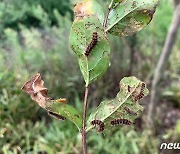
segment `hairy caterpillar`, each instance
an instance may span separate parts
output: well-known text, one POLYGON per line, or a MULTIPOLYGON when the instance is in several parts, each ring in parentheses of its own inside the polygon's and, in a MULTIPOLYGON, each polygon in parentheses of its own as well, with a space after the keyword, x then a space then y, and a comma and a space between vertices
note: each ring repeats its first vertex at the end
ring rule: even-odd
POLYGON ((126 119, 113 119, 115 120, 111 120, 110 124, 113 126, 122 125, 131 125, 132 123, 132 122, 126 119))
POLYGON ((133 111, 129 108, 128 107, 124 107, 124 110, 128 113, 132 115, 137 116, 137 113, 133 111))
POLYGON ((98 33, 97 32, 93 32, 92 39, 90 43, 86 49, 85 53, 83 53, 87 56, 89 56, 90 53, 93 48, 94 48, 98 41, 98 33))
POLYGON ((137 101, 143 98, 144 96, 144 90, 146 85, 144 84, 146 83, 142 83, 140 93, 136 96, 134 97, 134 101, 137 101))
POLYGON ((98 124, 97 131, 100 132, 104 131, 105 126, 103 122, 100 120, 93 120, 92 122, 91 120, 91 125, 97 126, 98 124))
POLYGON ((66 118, 53 112, 49 111, 48 110, 48 114, 53 117, 54 117, 59 120, 66 120, 66 118))

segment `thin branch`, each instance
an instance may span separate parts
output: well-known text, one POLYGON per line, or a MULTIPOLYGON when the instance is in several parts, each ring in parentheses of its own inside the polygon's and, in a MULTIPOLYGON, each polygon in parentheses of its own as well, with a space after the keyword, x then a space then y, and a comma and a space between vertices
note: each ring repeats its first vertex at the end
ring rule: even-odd
POLYGON ((107 24, 108 16, 109 18, 110 9, 109 7, 104 21, 103 26, 105 28, 107 24))
POLYGON ((114 0, 112 0, 108 8, 106 16, 104 20, 103 27, 105 28, 107 24, 107 22, 109 15, 110 12, 114 2, 114 0))
POLYGON ((160 80, 163 75, 165 68, 167 62, 170 55, 171 54, 174 43, 175 43, 178 32, 178 30, 180 26, 180 2, 177 7, 176 5, 175 8, 173 17, 170 28, 169 27, 169 31, 167 35, 167 36, 162 52, 158 61, 158 63, 155 69, 154 76, 152 81, 151 94, 150 102, 148 114, 148 118, 149 122, 153 122, 154 118, 153 120, 155 114, 155 110, 157 105, 157 94, 159 90, 158 89, 158 85, 160 81, 160 80))
POLYGON ((84 100, 83 111, 83 115, 82 126, 82 130, 81 134, 82 132, 82 136, 83 150, 83 154, 87 154, 87 150, 86 135, 86 115, 87 105, 88 91, 88 87, 86 87, 85 92, 84 100))

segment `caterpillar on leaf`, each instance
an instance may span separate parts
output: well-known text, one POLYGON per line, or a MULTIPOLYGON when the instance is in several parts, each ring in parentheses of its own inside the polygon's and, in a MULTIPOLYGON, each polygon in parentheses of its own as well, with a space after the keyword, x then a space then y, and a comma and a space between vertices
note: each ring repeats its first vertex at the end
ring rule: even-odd
POLYGON ((104 123, 100 120, 93 120, 92 122, 91 120, 91 125, 95 126, 96 127, 98 132, 100 132, 104 131, 105 127, 104 123), (97 126, 98 126, 98 127, 97 128, 97 126))
POLYGON ((131 125, 132 123, 132 122, 126 119, 120 119, 122 118, 118 119, 111 120, 110 124, 113 126, 124 125, 131 125))
POLYGON ((98 33, 97 32, 93 32, 92 38, 90 44, 88 45, 84 54, 87 56, 89 56, 90 53, 97 43, 98 41, 98 33))

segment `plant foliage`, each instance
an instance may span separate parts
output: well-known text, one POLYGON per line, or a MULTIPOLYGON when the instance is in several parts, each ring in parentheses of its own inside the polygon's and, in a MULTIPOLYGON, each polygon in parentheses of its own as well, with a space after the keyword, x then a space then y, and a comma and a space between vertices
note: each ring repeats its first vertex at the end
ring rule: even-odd
MULTIPOLYGON (((125 119, 124 120, 127 121, 127 119, 130 123, 128 124, 133 124, 134 120, 140 116, 142 112, 143 108, 142 106, 138 104, 138 101, 148 94, 148 90, 145 85, 145 83, 139 80, 135 77, 126 77, 121 80, 120 85, 120 90, 115 99, 101 102, 99 106, 91 114, 88 121, 88 126, 87 130, 89 131, 93 126, 91 124, 92 121, 97 119, 102 121, 103 123, 104 121, 105 129, 106 129, 114 127, 116 124, 115 124, 110 123, 119 119, 125 119)), ((119 125, 123 125, 123 120, 118 124, 117 122, 117 127, 119 125)))

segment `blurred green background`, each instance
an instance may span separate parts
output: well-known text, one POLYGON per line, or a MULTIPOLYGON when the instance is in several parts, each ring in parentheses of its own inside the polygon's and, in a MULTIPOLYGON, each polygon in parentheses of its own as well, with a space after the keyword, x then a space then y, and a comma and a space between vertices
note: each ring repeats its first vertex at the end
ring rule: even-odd
MULTIPOLYGON (((35 73, 40 72, 45 82, 45 86, 49 88, 49 96, 55 99, 62 97, 67 97, 68 103, 76 107, 81 113, 84 88, 84 82, 76 59, 74 54, 70 49, 68 39, 71 26, 73 20, 72 1, 66 0, 2 0, 0 2, 0 153, 10 154, 23 153, 33 154, 42 153, 77 154, 81 153, 81 139, 77 129, 71 122, 62 122, 52 118, 25 94, 21 89, 22 85, 35 73)), ((163 142, 174 142, 179 141, 180 137, 180 103, 180 35, 178 36, 160 85, 161 89, 155 118, 155 125, 151 128, 145 123, 148 109, 149 97, 140 102, 145 108, 143 115, 137 121, 135 126, 120 128, 111 132, 106 132, 103 134, 99 134, 94 131, 88 134, 88 138, 89 154, 113 154, 117 153, 126 154, 154 154, 159 153, 159 145, 163 142)), ((111 46, 111 65, 106 74, 100 79, 92 84, 90 88, 89 105, 88 114, 94 108, 103 100, 113 98, 119 90, 119 81, 125 76, 133 75, 146 82, 150 90, 154 70, 162 50, 167 33, 172 19, 173 11, 173 5, 171 0, 161 0, 159 4, 152 23, 143 30, 135 35, 125 38, 121 38, 109 35, 111 46)), ((99 0, 105 10, 108 4, 106 1, 99 0)))

